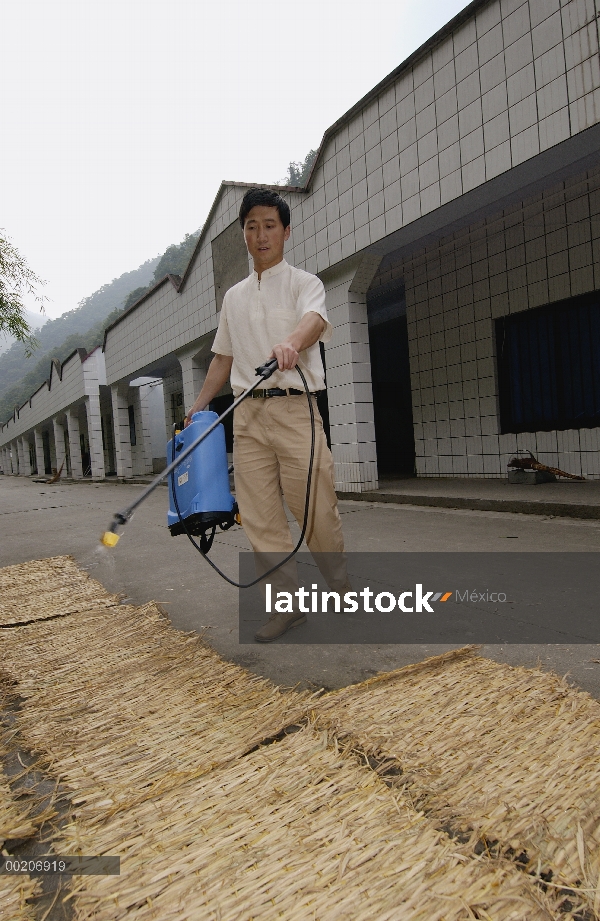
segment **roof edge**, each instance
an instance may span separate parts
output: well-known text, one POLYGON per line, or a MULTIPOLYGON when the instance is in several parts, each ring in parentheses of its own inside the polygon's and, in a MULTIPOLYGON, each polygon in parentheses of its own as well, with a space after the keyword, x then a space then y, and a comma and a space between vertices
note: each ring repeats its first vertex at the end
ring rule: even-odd
POLYGON ((223 180, 220 185, 200 231, 196 245, 191 255, 187 266, 177 285, 174 280, 177 276, 168 275, 159 281, 105 329, 102 348, 104 352, 106 346, 107 334, 115 327, 131 312, 136 309, 167 280, 171 280, 178 293, 182 291, 188 279, 196 257, 201 247, 223 191, 229 187, 266 189, 280 192, 305 194, 309 192, 314 173, 321 160, 324 149, 331 137, 353 117, 375 99, 404 72, 410 69, 432 49, 439 44, 459 26, 470 18, 480 8, 488 4, 492 0, 472 0, 464 8, 414 51, 407 58, 350 108, 324 132, 314 163, 304 186, 290 186, 223 180))
POLYGON ((278 192, 294 192, 306 194, 307 189, 299 186, 287 186, 223 180, 220 185, 199 234, 198 239, 182 277, 171 274, 168 274, 158 281, 133 304, 119 315, 105 330, 102 347, 104 352, 106 346, 107 334, 127 316, 136 309, 168 280, 172 283, 178 293, 182 291, 188 279, 196 257, 204 241, 205 236, 224 190, 231 187, 267 189, 278 192))
MULTIPOLYGON (((91 354, 100 346, 96 346, 89 354, 86 349, 82 347, 77 347, 61 362, 56 358, 50 359, 50 370, 49 377, 43 380, 37 389, 31 393, 24 403, 14 409, 12 418, 15 422, 15 414, 20 418, 20 412, 28 403, 30 408, 32 407, 32 401, 36 394, 45 387, 50 391, 52 386, 53 368, 55 368, 60 383, 62 380, 64 366, 78 353, 82 365, 91 354)), ((10 418, 0 425, 0 430, 3 430, 5 426, 9 424, 10 418)))
POLYGON ((29 399, 30 405, 33 398, 37 393, 45 387, 48 389, 48 379, 45 379, 40 385, 31 395, 29 399))
POLYGON ((320 161, 325 146, 332 136, 352 118, 378 96, 405 71, 410 69, 434 47, 439 44, 460 25, 471 17, 476 10, 488 4, 492 0, 471 0, 471 2, 414 51, 407 58, 350 108, 325 131, 314 162, 303 190, 308 191, 310 187, 315 170, 320 161))
POLYGON ((308 191, 305 187, 293 186, 286 186, 271 184, 265 184, 227 180, 222 180, 208 213, 205 221, 201 228, 198 240, 181 280, 179 290, 182 290, 186 283, 196 256, 201 247, 222 193, 227 188, 253 188, 271 190, 279 193, 284 192, 295 192, 304 194, 308 191))
POLYGON ((181 286, 181 280, 179 276, 167 274, 160 279, 150 288, 136 301, 120 314, 110 325, 105 328, 102 345, 102 351, 105 351, 107 334, 123 320, 127 316, 134 311, 149 297, 166 282, 169 281, 178 292, 181 286))

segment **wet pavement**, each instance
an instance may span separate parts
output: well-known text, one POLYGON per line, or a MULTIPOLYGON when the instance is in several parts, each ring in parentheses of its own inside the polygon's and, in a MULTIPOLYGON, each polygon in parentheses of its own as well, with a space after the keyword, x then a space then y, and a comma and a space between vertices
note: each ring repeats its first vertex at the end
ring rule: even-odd
MULTIPOLYGON (((332 688, 363 680, 380 671, 396 668, 448 649, 441 645, 286 645, 281 643, 240 645, 238 641, 238 592, 211 570, 183 537, 172 538, 166 528, 167 490, 162 486, 138 509, 115 550, 107 551, 97 541, 117 510, 129 504, 139 493, 141 485, 100 482, 41 484, 25 478, 0 476, 1 566, 69 553, 109 590, 123 594, 137 605, 154 599, 164 606, 176 628, 199 631, 220 654, 281 685, 332 688)), ((344 499, 339 503, 348 551, 408 552, 423 551, 487 551, 600 552, 600 521, 515 513, 344 499)), ((600 700, 600 645, 526 645, 484 646, 484 655, 512 664, 535 665, 540 663, 570 678, 600 700)), ((211 555, 225 571, 237 577, 239 551, 249 549, 242 528, 217 534, 211 555)), ((473 490, 477 484, 445 480, 445 492, 473 490)), ((411 480, 410 488, 439 489, 439 481, 411 480)), ((563 489, 563 483, 511 488, 519 490, 563 489)), ((502 481, 480 480, 485 489, 503 490, 502 481)), ((573 494, 582 487, 575 482, 573 494)))

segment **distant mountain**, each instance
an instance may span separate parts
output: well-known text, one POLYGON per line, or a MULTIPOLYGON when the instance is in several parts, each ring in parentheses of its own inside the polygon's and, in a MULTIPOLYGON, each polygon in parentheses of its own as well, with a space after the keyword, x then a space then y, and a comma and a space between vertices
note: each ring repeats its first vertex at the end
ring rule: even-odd
POLYGON ((152 282, 146 286, 141 286, 132 290, 124 302, 124 309, 128 308, 138 301, 153 285, 169 274, 183 276, 193 253, 200 231, 193 234, 186 234, 181 244, 171 244, 160 258, 154 270, 152 282))
MULTIPOLYGON (((116 318, 121 311, 115 310, 85 333, 76 333, 63 340, 60 345, 50 350, 32 366, 29 358, 29 370, 19 381, 8 388, 4 395, 0 397, 0 419, 3 424, 12 414, 15 408, 22 406, 27 400, 49 376, 52 359, 62 362, 78 348, 84 348, 88 352, 101 343, 103 338, 104 328, 116 318)), ((35 361, 35 353, 32 360, 35 361)))
MULTIPOLYGON (((117 318, 120 312, 140 298, 151 286, 167 274, 183 275, 198 238, 198 233, 187 235, 181 243, 169 246, 164 254, 146 262, 134 271, 128 272, 102 287, 80 303, 79 307, 53 320, 47 320, 35 336, 40 346, 26 359, 24 345, 14 342, 0 356, 0 423, 4 423, 11 415, 16 407, 20 407, 49 375, 51 360, 56 359, 62 361, 77 348, 82 347, 89 351, 102 342, 104 329, 117 318)), ((33 314, 28 321, 33 329, 40 325, 40 315, 33 314)))
MULTIPOLYGON (((25 316, 27 323, 32 331, 38 329, 47 322, 48 318, 40 312, 34 313, 36 312, 26 311, 25 316)), ((0 355, 7 351, 16 341, 12 336, 0 334, 0 355)))
MULTIPOLYGON (((104 324, 111 313, 116 318, 131 290, 148 284, 153 278, 154 270, 162 257, 158 256, 142 264, 138 269, 125 273, 83 300, 78 307, 53 320, 47 320, 35 335, 39 345, 31 357, 27 358, 23 344, 14 341, 0 356, 0 422, 4 422, 12 413, 15 407, 21 405, 48 376, 51 358, 57 358, 62 361, 77 347, 86 347, 90 340, 89 332, 95 331, 101 338, 104 324), (99 333, 95 329, 99 324, 102 328, 99 333)), ((36 315, 31 322, 32 328, 39 324, 40 317, 36 315)))

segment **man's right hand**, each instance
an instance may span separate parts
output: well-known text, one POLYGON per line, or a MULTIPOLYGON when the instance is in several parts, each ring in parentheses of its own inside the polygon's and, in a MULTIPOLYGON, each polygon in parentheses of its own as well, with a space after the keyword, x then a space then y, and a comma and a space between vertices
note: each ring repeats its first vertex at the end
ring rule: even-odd
POLYGON ((183 427, 186 428, 191 424, 194 413, 202 411, 201 409, 196 408, 192 408, 189 412, 184 418, 183 423, 183 427))
POLYGON ((220 354, 215 354, 209 367, 204 384, 196 400, 188 413, 184 419, 184 428, 188 426, 194 413, 204 410, 219 392, 228 379, 230 374, 233 361, 232 356, 224 356, 220 354))

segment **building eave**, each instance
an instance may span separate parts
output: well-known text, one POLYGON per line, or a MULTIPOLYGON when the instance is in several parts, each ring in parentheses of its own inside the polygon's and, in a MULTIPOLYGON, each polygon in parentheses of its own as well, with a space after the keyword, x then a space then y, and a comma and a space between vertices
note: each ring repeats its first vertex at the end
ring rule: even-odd
POLYGON ((315 171, 322 158, 323 151, 333 136, 357 114, 366 107, 390 86, 422 59, 436 46, 444 40, 466 21, 471 18, 478 9, 488 4, 491 0, 473 0, 469 4, 425 42, 338 119, 325 131, 315 159, 305 185, 301 191, 309 191, 315 171))

